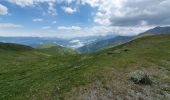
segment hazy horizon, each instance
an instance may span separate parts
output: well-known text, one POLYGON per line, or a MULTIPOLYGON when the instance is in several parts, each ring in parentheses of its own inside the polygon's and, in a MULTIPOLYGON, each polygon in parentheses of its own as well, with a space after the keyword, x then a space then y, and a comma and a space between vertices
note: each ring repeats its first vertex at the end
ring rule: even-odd
POLYGON ((72 38, 76 37, 108 35, 108 34, 117 35, 127 36, 132 35, 136 35, 149 29, 158 26, 165 26, 169 25, 170 19, 170 13, 168 10, 170 4, 170 0, 132 0, 134 1, 128 0, 0 0, 0 36, 11 37, 19 36, 22 37, 47 37, 68 38, 72 38))

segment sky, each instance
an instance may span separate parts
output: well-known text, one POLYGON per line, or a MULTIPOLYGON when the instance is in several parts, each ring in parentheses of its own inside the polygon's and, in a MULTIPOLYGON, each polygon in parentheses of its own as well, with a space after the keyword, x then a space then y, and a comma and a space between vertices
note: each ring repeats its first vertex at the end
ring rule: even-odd
POLYGON ((170 0, 0 0, 0 36, 25 36, 54 37, 67 38, 87 36, 104 35, 110 34, 126 36, 127 35, 135 35, 139 33, 154 27, 159 26, 169 26, 170 20, 170 0))

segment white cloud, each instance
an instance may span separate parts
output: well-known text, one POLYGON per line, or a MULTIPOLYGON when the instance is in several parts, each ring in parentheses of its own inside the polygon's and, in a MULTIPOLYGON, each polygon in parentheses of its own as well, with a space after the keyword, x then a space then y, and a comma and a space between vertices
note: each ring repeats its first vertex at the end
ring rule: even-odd
MULTIPOLYGON (((55 16, 53 15, 57 15, 57 11, 55 7, 56 3, 64 3, 62 2, 69 4, 74 1, 76 0, 6 0, 9 2, 17 5, 21 7, 33 7, 40 4, 45 3, 49 4, 48 5, 48 11, 47 12, 52 15, 55 16)), ((73 13, 77 10, 76 9, 66 8, 66 12, 69 13, 73 13)))
POLYGON ((93 21, 101 25, 105 25, 122 26, 131 26, 139 24, 147 24, 145 23, 141 23, 143 20, 148 24, 151 25, 156 25, 160 24, 162 25, 166 25, 170 23, 170 13, 168 9, 170 9, 170 0, 81 0, 81 4, 87 4, 91 6, 92 8, 96 8, 97 10, 96 14, 93 21))
POLYGON ((76 12, 77 11, 74 7, 74 9, 69 7, 63 7, 61 8, 65 11, 64 12, 71 14, 76 12))
POLYGON ((35 22, 40 22, 45 21, 41 18, 36 18, 31 21, 35 22))
POLYGON ((54 16, 57 15, 57 11, 54 6, 54 4, 50 2, 49 5, 48 9, 48 13, 54 16))
POLYGON ((132 35, 136 35, 149 29, 154 27, 156 26, 142 26, 144 27, 138 26, 95 26, 91 28, 86 28, 84 31, 84 33, 87 33, 93 35, 102 35, 111 34, 125 36, 132 35))
POLYGON ((32 7, 38 5, 42 3, 47 3, 48 5, 48 11, 47 12, 52 15, 57 15, 57 11, 54 6, 54 2, 55 4, 57 0, 6 0, 9 2, 17 5, 21 7, 29 7, 27 6, 32 7))
POLYGON ((0 15, 7 15, 8 13, 8 8, 1 4, 0 5, 0 15))
POLYGON ((76 39, 75 40, 71 40, 70 43, 76 43, 81 41, 76 39))
POLYGON ((81 27, 77 26, 69 26, 71 27, 64 26, 60 26, 56 29, 61 30, 81 30, 81 27))
POLYGON ((45 3, 56 2, 56 0, 7 0, 8 2, 13 3, 22 7, 28 6, 32 6, 37 4, 40 3, 45 3))
POLYGON ((69 40, 70 46, 70 47, 74 49, 84 46, 85 42, 84 44, 82 41, 75 39, 70 41, 69 40))
MULTIPOLYGON (((147 22, 148 25, 157 25, 159 24, 164 25, 168 25, 170 22, 170 14, 169 10, 170 6, 170 0, 7 0, 10 2, 18 5, 22 7, 28 6, 32 6, 37 5, 41 3, 45 3, 49 4, 48 11, 49 14, 55 15, 57 14, 56 9, 54 6, 56 3, 67 3, 68 6, 75 6, 71 4, 73 3, 77 6, 81 5, 85 5, 85 4, 89 5, 93 8, 97 9, 97 12, 93 12, 95 13, 94 18, 94 22, 98 24, 103 25, 110 26, 108 25, 119 26, 133 26, 139 24, 146 24, 147 23, 141 23, 143 21, 147 22)), ((77 8, 75 7, 74 9, 69 7, 62 7, 62 8, 66 13, 70 13, 71 14, 75 12, 76 12, 77 8)))
POLYGON ((20 25, 11 23, 0 23, 0 29, 5 29, 16 28, 20 28, 24 26, 20 25))
MULTIPOLYGON (((71 4, 73 3, 77 6, 88 5, 95 9, 96 12, 92 12, 96 14, 94 14, 94 22, 98 24, 98 26, 89 27, 85 28, 82 28, 78 26, 60 26, 55 30, 54 28, 54 33, 60 32, 64 37, 64 35, 73 37, 74 36, 98 35, 109 34, 109 33, 117 35, 133 35, 144 31, 155 26, 160 25, 169 25, 170 21, 170 11, 169 13, 170 5, 170 0, 7 0, 10 2, 18 5, 22 7, 38 5, 40 3, 47 3, 48 5, 48 13, 53 14, 51 15, 56 15, 57 13, 55 6, 56 3, 67 3, 67 7, 62 7, 62 8, 66 13, 70 13, 71 14, 77 11, 78 8, 71 4)), ((56 22, 55 20, 52 24, 53 24, 57 23, 56 22)))
POLYGON ((85 27, 81 27, 81 30, 73 30, 69 27, 70 28, 66 27, 62 26, 63 27, 58 27, 58 29, 54 32, 52 34, 58 33, 57 34, 56 36, 69 38, 78 37, 93 36, 101 36, 105 35, 112 34, 116 36, 118 35, 123 36, 129 36, 136 35, 145 31, 151 28, 156 27, 154 26, 146 26, 148 25, 144 26, 140 27, 142 26, 101 26, 85 27))
POLYGON ((113 0, 115 1, 111 0, 81 0, 82 2, 82 4, 89 4, 91 7, 96 8, 97 8, 98 11, 96 13, 96 17, 95 15, 94 22, 95 22, 102 25, 111 25, 112 21, 111 23, 111 18, 114 16, 120 16, 118 17, 124 16, 124 11, 120 11, 121 7, 122 8, 125 1, 129 1, 127 0, 113 0))
MULTIPOLYGON (((126 36, 133 35, 137 35, 137 34, 145 31, 149 29, 155 27, 153 26, 131 26, 127 27, 123 26, 119 27, 120 26, 103 26, 85 27, 80 27, 81 30, 74 30, 70 27, 59 27, 56 29, 51 28, 49 26, 44 26, 44 30, 42 27, 42 30, 36 30, 34 31, 30 30, 26 31, 26 32, 19 29, 20 30, 15 31, 11 30, 7 30, 8 28, 21 27, 23 26, 10 25, 4 26, 7 28, 2 27, 1 23, 0 25, 0 36, 27 36, 44 37, 50 37, 67 38, 83 37, 88 36, 102 36, 110 34, 117 35, 126 36), (49 31, 49 27, 50 29, 49 31)), ((76 41, 72 41, 73 43, 77 42, 78 44, 75 45, 80 45, 79 43, 76 39, 76 41)), ((76 48, 75 46, 74 48, 76 48)))

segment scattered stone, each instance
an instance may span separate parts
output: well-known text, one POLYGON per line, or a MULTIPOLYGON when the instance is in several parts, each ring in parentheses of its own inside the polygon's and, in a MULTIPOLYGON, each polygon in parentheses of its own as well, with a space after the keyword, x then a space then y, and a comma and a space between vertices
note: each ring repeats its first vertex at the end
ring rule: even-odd
POLYGON ((166 99, 169 100, 170 100, 170 94, 166 93, 165 96, 166 99))

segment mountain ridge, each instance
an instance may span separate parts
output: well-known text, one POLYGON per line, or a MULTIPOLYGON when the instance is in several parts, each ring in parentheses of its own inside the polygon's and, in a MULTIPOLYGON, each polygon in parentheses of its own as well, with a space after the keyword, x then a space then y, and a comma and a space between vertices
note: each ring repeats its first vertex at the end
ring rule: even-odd
POLYGON ((96 41, 91 43, 77 49, 79 52, 84 53, 96 52, 97 51, 108 48, 115 45, 125 42, 126 42, 134 37, 131 36, 117 36, 112 38, 96 41))
POLYGON ((115 37, 103 40, 98 40, 93 42, 89 44, 84 45, 84 46, 77 49, 78 51, 82 53, 86 53, 95 52, 103 49, 108 48, 112 46, 120 44, 131 40, 132 39, 134 39, 141 36, 146 35, 151 35, 166 34, 170 34, 170 26, 162 27, 158 26, 158 27, 153 28, 146 31, 138 34, 139 35, 131 36, 115 36, 115 37))
POLYGON ((150 29, 144 32, 139 34, 139 35, 152 34, 156 35, 161 34, 170 34, 170 26, 167 26, 163 27, 157 26, 157 27, 150 29))

